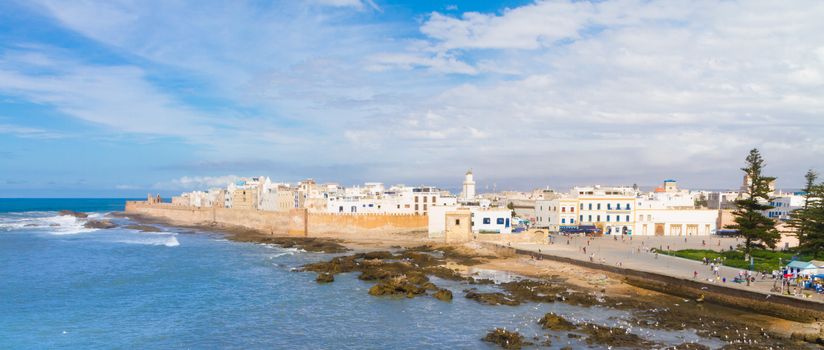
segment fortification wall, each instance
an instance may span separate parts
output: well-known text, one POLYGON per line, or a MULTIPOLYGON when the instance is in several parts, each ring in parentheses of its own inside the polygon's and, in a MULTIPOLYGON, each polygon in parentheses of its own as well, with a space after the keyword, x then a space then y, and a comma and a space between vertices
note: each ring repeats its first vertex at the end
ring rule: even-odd
POLYGON ((386 239, 392 236, 402 236, 410 238, 423 238, 427 237, 428 217, 424 215, 371 214, 345 214, 323 213, 308 213, 307 224, 307 231, 309 236, 350 238, 365 238, 386 239))
POLYGON ((172 223, 184 225, 206 225, 214 223, 244 227, 275 235, 305 235, 305 220, 303 211, 276 212, 272 211, 261 211, 249 209, 215 208, 202 208, 174 205, 166 203, 150 204, 143 202, 127 202, 125 212, 132 213, 163 219, 172 223))
POLYGON ((158 218, 177 224, 186 225, 206 225, 214 223, 244 227, 279 236, 287 235, 291 236, 392 239, 399 235, 408 238, 425 238, 428 222, 427 216, 417 215, 309 213, 304 209, 292 209, 288 212, 262 211, 251 209, 221 208, 201 208, 175 205, 164 203, 150 204, 146 202, 131 201, 126 203, 126 212, 158 218))

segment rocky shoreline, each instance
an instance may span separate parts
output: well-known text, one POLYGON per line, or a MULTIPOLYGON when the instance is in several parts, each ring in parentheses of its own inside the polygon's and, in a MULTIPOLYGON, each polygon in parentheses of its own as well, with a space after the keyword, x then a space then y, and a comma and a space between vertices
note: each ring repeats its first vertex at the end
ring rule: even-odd
MULTIPOLYGON (((810 343, 822 344, 821 325, 806 325, 744 312, 707 303, 701 303, 624 284, 623 278, 555 262, 554 266, 533 261, 525 257, 502 257, 478 247, 435 245, 418 241, 389 247, 379 242, 353 242, 322 238, 276 237, 245 228, 216 225, 178 225, 160 220, 129 214, 130 218, 139 222, 168 225, 224 234, 229 240, 279 245, 315 252, 343 254, 355 248, 362 252, 335 256, 326 261, 304 265, 301 271, 316 273, 317 283, 333 283, 338 273, 358 273, 359 279, 376 283, 367 292, 376 297, 396 297, 400 298, 431 297, 447 302, 462 293, 464 297, 491 307, 504 307, 529 303, 564 303, 586 307, 599 306, 632 312, 632 322, 641 327, 665 330, 695 329, 700 336, 722 340, 727 343, 722 349, 809 348, 810 343), (473 266, 513 272, 530 277, 517 281, 498 283, 496 292, 479 292, 474 286, 494 283, 468 273, 473 266), (431 276, 460 282, 467 287, 460 291, 441 288, 430 281, 431 276), (791 337, 793 327, 804 327, 806 335, 791 337), (584 273, 569 274, 569 269, 584 273), (603 276, 594 281, 588 276, 603 276)), ((562 329, 570 338, 583 338, 586 343, 612 347, 661 348, 659 344, 621 329, 589 324, 576 324, 548 316, 535 321, 556 333, 562 329)), ((549 344, 553 338, 548 334, 546 339, 521 340, 518 346, 549 344)), ((706 349, 700 344, 685 343, 673 348, 682 349, 706 349)), ((498 332, 489 339, 504 339, 508 333, 498 332)), ((510 343, 505 343, 504 348, 520 348, 510 343)))

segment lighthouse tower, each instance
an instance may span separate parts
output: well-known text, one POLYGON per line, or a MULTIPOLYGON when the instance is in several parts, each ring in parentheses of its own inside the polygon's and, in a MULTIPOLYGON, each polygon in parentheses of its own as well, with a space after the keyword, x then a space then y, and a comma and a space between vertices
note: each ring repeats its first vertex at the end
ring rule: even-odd
POLYGON ((465 177, 463 184, 463 191, 462 189, 461 199, 466 200, 470 200, 474 199, 475 195, 475 182, 473 178, 472 170, 471 169, 466 172, 465 177))

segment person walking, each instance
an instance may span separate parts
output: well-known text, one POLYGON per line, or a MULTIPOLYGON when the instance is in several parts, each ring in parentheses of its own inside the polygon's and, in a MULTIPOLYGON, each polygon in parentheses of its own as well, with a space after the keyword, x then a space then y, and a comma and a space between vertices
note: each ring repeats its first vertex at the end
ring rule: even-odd
POLYGON ((695 271, 694 270, 693 279, 697 279, 698 275, 698 273, 699 272, 695 271))

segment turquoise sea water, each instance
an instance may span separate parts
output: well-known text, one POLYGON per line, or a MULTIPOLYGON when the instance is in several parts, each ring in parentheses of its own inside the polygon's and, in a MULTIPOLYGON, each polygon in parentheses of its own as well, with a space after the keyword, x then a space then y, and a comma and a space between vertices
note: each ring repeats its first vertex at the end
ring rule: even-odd
MULTIPOLYGON (((0 201, 0 348, 7 349, 178 349, 266 349, 277 348, 314 349, 461 349, 494 348, 480 340, 491 328, 500 327, 517 330, 529 337, 554 335, 552 348, 586 346, 576 340, 541 330, 535 322, 551 310, 572 319, 615 325, 628 318, 624 312, 606 309, 576 307, 560 303, 523 305, 518 307, 480 305, 463 297, 462 290, 471 286, 436 279, 434 283, 452 290, 456 298, 449 304, 427 296, 410 299, 375 298, 366 294, 371 283, 358 280, 354 274, 339 275, 333 284, 317 285, 314 274, 293 271, 304 263, 330 258, 325 254, 309 253, 275 246, 227 241, 221 235, 166 227, 162 233, 143 233, 127 229, 95 230, 83 229, 81 220, 55 213, 60 208, 91 212, 93 217, 104 217, 108 211, 122 210, 123 200, 4 200, 0 201)), ((665 332, 636 329, 632 331, 671 345, 694 339, 716 347, 719 342, 698 337, 691 331, 665 332)), ((128 224, 128 219, 111 219, 121 225, 128 224)))

